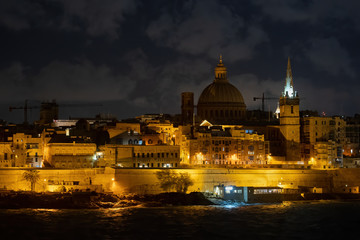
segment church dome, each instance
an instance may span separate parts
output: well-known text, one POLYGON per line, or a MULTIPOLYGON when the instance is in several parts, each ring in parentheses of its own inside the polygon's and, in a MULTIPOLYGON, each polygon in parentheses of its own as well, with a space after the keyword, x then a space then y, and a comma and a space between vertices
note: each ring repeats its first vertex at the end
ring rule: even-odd
POLYGON ((238 89, 235 86, 228 82, 227 75, 227 71, 224 65, 220 55, 220 60, 215 70, 215 78, 213 82, 203 90, 199 98, 197 108, 197 113, 200 118, 209 120, 215 122, 220 123, 233 122, 244 119, 246 114, 246 106, 242 95, 238 89))
POLYGON ((206 87, 201 94, 198 103, 202 104, 211 103, 233 103, 244 104, 243 96, 237 88, 231 84, 227 82, 213 82, 213 83, 206 87))

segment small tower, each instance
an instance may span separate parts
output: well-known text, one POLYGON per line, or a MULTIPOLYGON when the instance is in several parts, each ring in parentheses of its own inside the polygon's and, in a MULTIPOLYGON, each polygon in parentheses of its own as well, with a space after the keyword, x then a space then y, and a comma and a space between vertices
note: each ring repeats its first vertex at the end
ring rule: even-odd
POLYGON ((181 95, 181 107, 182 121, 184 125, 189 124, 191 124, 193 120, 194 110, 194 93, 192 92, 183 92, 181 95))
POLYGON ((42 125, 51 124, 53 121, 58 119, 59 111, 58 109, 59 107, 55 100, 51 101, 53 102, 47 102, 45 101, 41 103, 40 114, 40 119, 39 124, 42 125))
POLYGON ((279 101, 280 109, 280 130, 283 135, 285 140, 286 160, 296 161, 300 161, 300 129, 299 106, 299 98, 297 92, 294 90, 292 74, 290 60, 288 57, 288 61, 284 91, 281 96, 279 101))

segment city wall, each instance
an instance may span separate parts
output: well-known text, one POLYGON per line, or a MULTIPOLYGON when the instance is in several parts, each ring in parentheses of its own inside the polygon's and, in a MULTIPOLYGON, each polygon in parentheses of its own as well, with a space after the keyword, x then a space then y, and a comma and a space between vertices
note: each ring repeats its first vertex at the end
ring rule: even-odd
MULTIPOLYGON (((218 184, 242 186, 253 186, 257 187, 268 186, 279 186, 287 188, 296 188, 300 186, 313 187, 328 189, 340 189, 346 186, 360 186, 360 169, 313 170, 284 169, 215 169, 201 168, 203 169, 175 169, 176 172, 185 172, 189 173, 195 184, 189 188, 189 191, 213 191, 213 187, 218 184)), ((39 169, 39 179, 36 184, 35 191, 55 191, 60 187, 64 186, 67 190, 74 189, 87 190, 85 189, 109 191, 118 194, 125 194, 129 193, 146 194, 157 193, 161 192, 160 185, 155 173, 161 169, 122 169, 102 168, 100 169, 39 169)), ((15 190, 30 190, 30 184, 23 179, 22 175, 25 169, 0 169, 0 189, 15 190)))

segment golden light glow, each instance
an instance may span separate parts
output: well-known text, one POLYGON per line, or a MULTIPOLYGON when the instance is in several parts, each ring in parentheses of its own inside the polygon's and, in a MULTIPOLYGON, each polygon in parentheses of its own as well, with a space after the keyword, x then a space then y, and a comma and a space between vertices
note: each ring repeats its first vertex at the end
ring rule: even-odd
POLYGON ((204 157, 202 153, 200 152, 201 153, 196 153, 195 156, 197 161, 203 161, 204 159, 204 157))

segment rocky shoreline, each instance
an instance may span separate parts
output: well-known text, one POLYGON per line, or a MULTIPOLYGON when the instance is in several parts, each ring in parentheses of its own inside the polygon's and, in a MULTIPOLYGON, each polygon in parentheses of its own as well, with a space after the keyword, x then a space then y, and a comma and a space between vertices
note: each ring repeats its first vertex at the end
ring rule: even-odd
POLYGON ((166 206, 206 205, 214 205, 214 203, 208 200, 202 193, 196 192, 190 193, 188 194, 172 192, 153 195, 130 195, 118 196, 111 193, 82 192, 66 193, 45 193, 23 192, 8 191, 8 192, 0 192, 0 209, 38 208, 53 209, 87 209, 110 208, 115 208, 137 206, 153 207, 166 206))
MULTIPOLYGON (((167 193, 140 195, 128 195, 118 196, 111 193, 82 192, 64 193, 40 193, 21 191, 0 191, 0 209, 42 208, 47 209, 89 209, 112 208, 118 208, 139 206, 146 207, 180 206, 203 205, 225 205, 230 203, 241 203, 239 202, 230 200, 226 201, 218 198, 209 198, 198 192, 193 192, 188 194, 172 192, 167 193)), ((294 199, 282 199, 282 201, 291 200, 295 201, 330 200, 360 200, 360 194, 338 194, 333 193, 323 194, 307 193, 294 199)))

